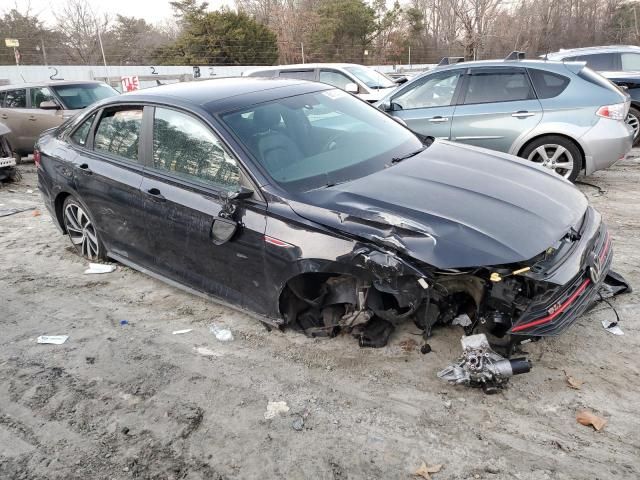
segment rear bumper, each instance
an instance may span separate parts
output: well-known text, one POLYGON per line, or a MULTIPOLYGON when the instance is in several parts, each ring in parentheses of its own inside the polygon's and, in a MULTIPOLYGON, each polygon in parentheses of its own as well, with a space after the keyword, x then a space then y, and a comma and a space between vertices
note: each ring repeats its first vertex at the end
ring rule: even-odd
POLYGON ((559 287, 549 294, 544 295, 539 300, 534 300, 520 316, 509 332, 514 335, 523 335, 531 337, 546 336, 552 336, 560 334, 572 325, 590 306, 598 297, 598 292, 610 269, 613 257, 613 251, 611 239, 605 225, 601 223, 596 235, 588 240, 589 248, 577 254, 581 256, 581 268, 579 273, 566 284, 559 287))
POLYGON ((633 143, 633 131, 625 122, 601 118, 598 122, 579 139, 585 154, 585 173, 588 175, 596 171, 608 168, 621 159, 631 150, 633 143))

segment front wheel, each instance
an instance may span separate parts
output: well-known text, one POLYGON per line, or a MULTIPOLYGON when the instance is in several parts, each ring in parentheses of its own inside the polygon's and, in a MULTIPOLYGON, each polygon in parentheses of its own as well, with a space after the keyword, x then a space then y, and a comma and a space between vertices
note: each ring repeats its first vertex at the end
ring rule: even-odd
POLYGON ((633 145, 636 146, 640 143, 640 111, 634 107, 630 107, 628 114, 625 121, 632 128, 633 132, 633 145))
POLYGON ((80 255, 89 260, 94 261, 106 259, 105 248, 100 240, 94 224, 87 212, 86 208, 74 198, 70 196, 65 199, 63 206, 63 219, 66 230, 72 243, 80 255))
POLYGON ((576 179, 583 164, 583 158, 582 154, 576 145, 571 141, 564 137, 551 135, 539 138, 530 143, 521 153, 520 156, 545 167, 553 171, 557 174, 572 182, 576 179))

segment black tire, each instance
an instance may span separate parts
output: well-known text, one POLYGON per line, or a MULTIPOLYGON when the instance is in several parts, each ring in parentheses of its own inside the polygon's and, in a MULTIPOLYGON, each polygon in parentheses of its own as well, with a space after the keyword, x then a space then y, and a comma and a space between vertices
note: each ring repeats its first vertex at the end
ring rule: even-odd
POLYGON ((106 250, 100 239, 92 217, 85 206, 72 196, 68 196, 64 201, 62 208, 62 217, 66 232, 79 255, 90 261, 97 262, 106 260, 106 250))
POLYGON ((529 159, 554 171, 568 180, 574 183, 583 166, 584 162, 583 154, 574 142, 565 137, 554 135, 547 135, 534 140, 525 147, 520 154, 521 158, 529 159), (552 164, 551 162, 557 149, 561 152, 556 160, 552 164), (546 160, 541 154, 545 152, 546 160), (566 169, 561 166, 566 164, 566 169), (553 167, 558 163, 559 167, 553 167))
POLYGON ((638 146, 640 143, 640 110, 632 106, 631 106, 626 119, 626 123, 631 126, 634 131, 633 146, 638 146))

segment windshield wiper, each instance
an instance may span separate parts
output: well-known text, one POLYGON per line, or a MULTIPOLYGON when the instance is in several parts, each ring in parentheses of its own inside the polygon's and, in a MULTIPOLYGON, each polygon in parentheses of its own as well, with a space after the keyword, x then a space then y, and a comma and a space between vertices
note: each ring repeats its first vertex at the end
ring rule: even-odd
POLYGON ((412 157, 417 155, 426 149, 427 147, 428 146, 424 145, 422 147, 417 150, 404 155, 403 156, 395 157, 391 159, 391 163, 394 164, 398 163, 404 160, 412 157))

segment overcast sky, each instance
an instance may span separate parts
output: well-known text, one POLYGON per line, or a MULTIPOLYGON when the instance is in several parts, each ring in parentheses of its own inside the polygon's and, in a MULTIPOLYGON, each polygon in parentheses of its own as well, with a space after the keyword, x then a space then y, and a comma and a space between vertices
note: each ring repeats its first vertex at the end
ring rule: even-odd
MULTIPOLYGON (((173 13, 168 0, 87 0, 97 13, 107 13, 113 17, 117 14, 142 18, 153 23, 157 23, 167 19, 171 19, 173 13)), ((32 13, 40 14, 40 18, 50 25, 54 23, 52 13, 61 8, 66 2, 66 0, 30 0, 32 13)), ((24 12, 25 7, 29 0, 0 0, 0 11, 11 8, 17 3, 20 11, 24 12)), ((234 0, 209 0, 210 10, 214 10, 224 5, 234 7, 235 3, 234 0)))

